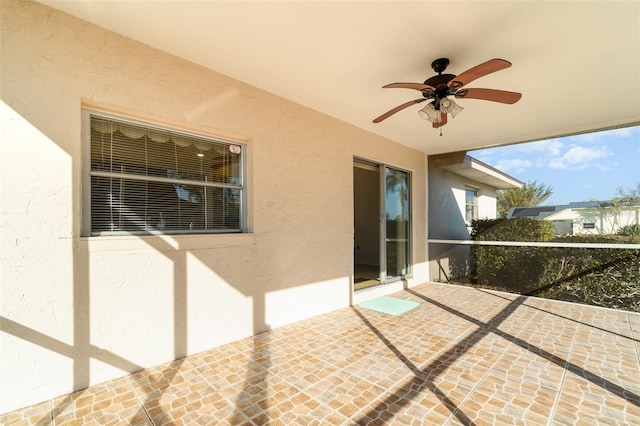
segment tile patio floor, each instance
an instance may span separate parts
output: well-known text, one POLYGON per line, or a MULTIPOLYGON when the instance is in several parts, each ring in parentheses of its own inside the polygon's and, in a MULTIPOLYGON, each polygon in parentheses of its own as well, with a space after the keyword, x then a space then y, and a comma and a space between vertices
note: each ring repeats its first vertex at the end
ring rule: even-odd
POLYGON ((622 312, 441 284, 424 284, 392 296, 419 302, 421 306, 400 316, 391 316, 360 308, 345 308, 153 368, 0 416, 0 424, 77 425, 84 424, 179 425, 183 424, 206 425, 226 424, 255 425, 338 425, 369 424, 419 425, 498 424, 508 425, 569 424, 640 424, 640 314, 622 312))

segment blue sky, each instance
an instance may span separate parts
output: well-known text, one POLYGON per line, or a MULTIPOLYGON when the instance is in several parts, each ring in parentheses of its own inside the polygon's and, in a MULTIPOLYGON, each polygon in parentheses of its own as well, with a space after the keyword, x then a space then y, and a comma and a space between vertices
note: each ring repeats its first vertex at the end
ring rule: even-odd
POLYGON ((567 137, 467 152, 468 154, 524 182, 534 181, 552 186, 553 194, 543 205, 565 204, 590 199, 602 201, 611 199, 617 195, 617 189, 621 187, 627 189, 635 188, 640 181, 640 127, 632 127, 567 137))

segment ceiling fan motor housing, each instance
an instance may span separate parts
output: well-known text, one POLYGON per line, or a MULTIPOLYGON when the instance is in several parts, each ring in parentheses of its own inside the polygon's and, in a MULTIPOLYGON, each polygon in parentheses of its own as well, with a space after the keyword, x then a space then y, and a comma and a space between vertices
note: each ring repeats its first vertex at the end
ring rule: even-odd
POLYGON ((424 84, 435 87, 437 91, 443 89, 446 91, 448 88, 448 84, 452 79, 456 77, 456 75, 450 74, 439 74, 428 79, 424 81, 424 84))
POLYGON ((422 92, 423 97, 428 98, 435 98, 433 103, 436 109, 440 109, 440 100, 452 94, 453 92, 452 88, 447 84, 457 75, 449 74, 439 74, 441 75, 434 76, 426 80, 424 83, 425 84, 435 88, 435 91, 430 90, 426 90, 422 92))
POLYGON ((451 94, 449 83, 457 75, 449 74, 442 74, 446 69, 450 62, 448 58, 440 58, 435 60, 431 64, 432 69, 439 74, 424 81, 424 84, 435 88, 435 92, 431 91, 423 91, 423 96, 426 98, 430 98, 434 97, 435 99, 434 103, 437 109, 439 109, 439 100, 451 94))

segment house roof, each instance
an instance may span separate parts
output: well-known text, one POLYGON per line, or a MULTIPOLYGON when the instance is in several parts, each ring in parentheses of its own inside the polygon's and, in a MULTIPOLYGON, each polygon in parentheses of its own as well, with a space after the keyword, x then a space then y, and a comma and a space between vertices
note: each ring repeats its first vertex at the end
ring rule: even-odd
MULTIPOLYGON (((606 201, 601 202, 593 201, 583 201, 581 202, 570 202, 569 204, 544 206, 520 207, 512 207, 506 217, 511 218, 525 217, 530 218, 540 219, 561 220, 569 217, 561 213, 563 212, 578 209, 592 209, 604 207, 610 207, 614 205, 606 201)), ((633 204, 632 207, 636 208, 640 205, 633 204)))
POLYGON ((463 161, 459 162, 448 162, 441 164, 436 163, 436 166, 440 168, 461 176, 469 180, 482 183, 498 189, 514 189, 521 188, 524 183, 517 179, 470 156, 465 155, 463 161))
POLYGON ((541 219, 551 215, 559 211, 564 210, 568 206, 537 206, 535 207, 512 207, 508 213, 506 217, 509 218, 528 218, 541 219))
POLYGON ((640 123, 640 2, 574 1, 541 2, 425 1, 360 1, 356 2, 282 1, 196 1, 130 2, 39 0, 44 3, 111 30, 301 104, 397 142, 433 154, 467 150, 554 137, 640 123), (522 92, 522 99, 513 105, 467 99, 457 101, 465 110, 443 127, 443 136, 417 115, 419 106, 412 106, 375 125, 371 120, 396 106, 422 96, 412 89, 382 89, 383 85, 394 82, 421 82, 435 74, 429 64, 442 56, 452 61, 445 72, 456 74, 493 58, 504 58, 514 65, 472 82, 467 86, 522 92))
POLYGON ((568 204, 559 205, 539 206, 516 207, 512 207, 508 213, 507 218, 527 217, 528 218, 542 219, 567 209, 582 208, 590 208, 597 207, 598 203, 594 201, 586 201, 582 202, 572 202, 568 204))
MULTIPOLYGON (((572 207, 564 209, 546 217, 545 220, 563 220, 572 219, 578 214, 587 214, 590 212, 596 212, 596 214, 611 208, 612 205, 605 206, 599 205, 590 205, 592 206, 580 207, 572 207), (602 206, 605 209, 601 209, 602 206)), ((640 209, 640 205, 632 205, 630 206, 625 206, 621 207, 622 211, 636 210, 640 209)))

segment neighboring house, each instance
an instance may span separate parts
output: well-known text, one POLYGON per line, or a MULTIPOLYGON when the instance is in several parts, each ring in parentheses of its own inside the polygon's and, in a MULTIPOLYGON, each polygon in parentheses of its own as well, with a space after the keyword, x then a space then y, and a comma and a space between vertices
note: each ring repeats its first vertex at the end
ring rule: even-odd
POLYGON ((574 202, 564 205, 539 206, 531 207, 514 207, 507 213, 507 218, 523 217, 548 220, 554 222, 554 234, 559 235, 600 234, 616 234, 621 227, 640 223, 640 205, 624 206, 616 206, 610 202, 584 201, 586 202, 574 202))
MULTIPOLYGON (((514 189, 522 187, 522 182, 462 152, 443 155, 430 156, 428 169, 429 231, 430 239, 457 240, 468 240, 470 236, 470 227, 472 219, 497 218, 497 210, 496 191, 502 189, 514 189)), ((430 244, 430 279, 440 281, 467 276, 469 270, 469 246, 439 244, 430 244)))

